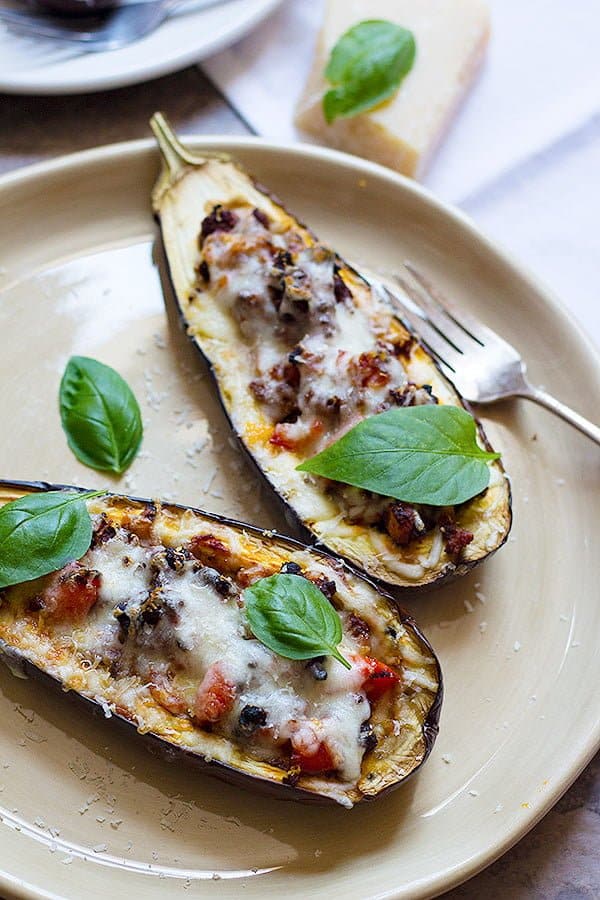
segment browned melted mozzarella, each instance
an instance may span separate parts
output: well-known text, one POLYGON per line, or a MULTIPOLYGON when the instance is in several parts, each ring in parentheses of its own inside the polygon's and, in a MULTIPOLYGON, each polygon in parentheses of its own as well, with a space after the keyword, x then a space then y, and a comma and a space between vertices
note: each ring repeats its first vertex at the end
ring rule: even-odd
MULTIPOLYGON (((203 221, 200 242, 203 255, 201 278, 209 285, 218 302, 232 314, 252 352, 254 375, 248 386, 273 425, 269 444, 307 458, 322 450, 364 418, 392 408, 438 403, 429 386, 410 383, 403 364, 404 338, 400 344, 389 339, 391 312, 379 308, 377 317, 369 316, 357 302, 343 277, 341 260, 319 243, 309 246, 294 228, 284 230, 269 221, 265 214, 248 206, 227 209, 218 206, 203 221)), ((448 551, 457 556, 473 535, 463 529, 458 537, 452 510, 416 507, 323 479, 326 491, 335 496, 348 522, 379 527, 402 547, 439 525, 448 551), (448 540, 443 523, 454 532, 448 540)))
MULTIPOLYGON (((370 656, 369 627, 355 615, 341 610, 343 635, 339 651, 352 663, 349 670, 330 657, 296 661, 279 656, 254 638, 247 625, 242 585, 195 557, 194 545, 173 549, 145 541, 124 528, 112 528, 104 517, 97 517, 94 544, 82 560, 51 576, 45 588, 27 608, 58 640, 67 639, 75 652, 94 666, 108 667, 113 677, 127 683, 134 677, 132 690, 149 690, 156 701, 171 713, 191 719, 194 724, 224 736, 256 757, 287 769, 309 772, 334 772, 343 782, 356 782, 360 776, 362 758, 373 737, 368 723, 371 713, 370 701, 397 683, 398 676, 370 656), (374 672, 379 679, 391 681, 373 683, 374 672)), ((316 571, 308 574, 333 597, 337 585, 316 571)))

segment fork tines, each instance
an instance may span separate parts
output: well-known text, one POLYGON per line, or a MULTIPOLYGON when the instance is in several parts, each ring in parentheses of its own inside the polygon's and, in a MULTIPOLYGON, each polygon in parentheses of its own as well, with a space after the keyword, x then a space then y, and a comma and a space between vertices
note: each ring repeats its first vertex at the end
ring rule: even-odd
POLYGON ((403 293, 390 289, 387 285, 383 284, 388 300, 399 317, 405 320, 448 374, 456 372, 456 366, 465 353, 483 347, 487 329, 475 319, 461 311, 459 316, 452 304, 426 277, 409 262, 405 262, 402 273, 395 271, 391 277, 403 293))

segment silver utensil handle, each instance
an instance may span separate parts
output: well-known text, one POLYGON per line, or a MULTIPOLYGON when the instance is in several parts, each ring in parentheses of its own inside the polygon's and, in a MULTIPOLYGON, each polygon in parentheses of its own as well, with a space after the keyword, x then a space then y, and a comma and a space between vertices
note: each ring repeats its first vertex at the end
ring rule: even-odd
POLYGON ((530 399, 554 413, 573 426, 588 437, 600 445, 600 428, 564 404, 542 389, 531 386, 529 391, 523 392, 520 396, 530 399))

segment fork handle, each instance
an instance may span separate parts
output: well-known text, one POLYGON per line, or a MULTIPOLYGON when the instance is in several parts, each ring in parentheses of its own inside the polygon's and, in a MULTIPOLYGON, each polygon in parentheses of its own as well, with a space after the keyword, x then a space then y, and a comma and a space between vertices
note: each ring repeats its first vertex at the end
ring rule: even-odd
POLYGON ((600 428, 542 389, 531 386, 528 386, 528 390, 521 393, 518 395, 531 400, 548 409, 572 425, 581 432, 600 445, 600 428))

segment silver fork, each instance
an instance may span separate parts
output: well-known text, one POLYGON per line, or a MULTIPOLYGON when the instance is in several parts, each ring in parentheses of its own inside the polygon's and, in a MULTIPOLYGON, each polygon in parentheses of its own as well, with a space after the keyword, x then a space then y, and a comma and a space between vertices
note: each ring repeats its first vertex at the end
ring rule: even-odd
POLYGON ((402 290, 405 297, 393 290, 378 276, 366 275, 367 280, 385 296, 399 318, 405 320, 423 341, 434 356, 444 373, 466 400, 475 403, 486 404, 512 397, 522 397, 543 405, 600 445, 600 428, 540 388, 532 386, 526 376, 526 365, 517 350, 490 328, 468 313, 457 308, 431 281, 410 262, 405 262, 403 274, 394 273, 391 277, 402 290))
POLYGON ((0 5, 0 21, 4 22, 12 32, 25 36, 34 36, 78 46, 83 52, 102 52, 119 49, 143 37, 154 30, 180 6, 190 5, 190 11, 196 11, 225 3, 229 0, 200 0, 192 5, 188 0, 146 0, 146 2, 125 4, 95 15, 83 16, 65 16, 24 12, 0 5))

